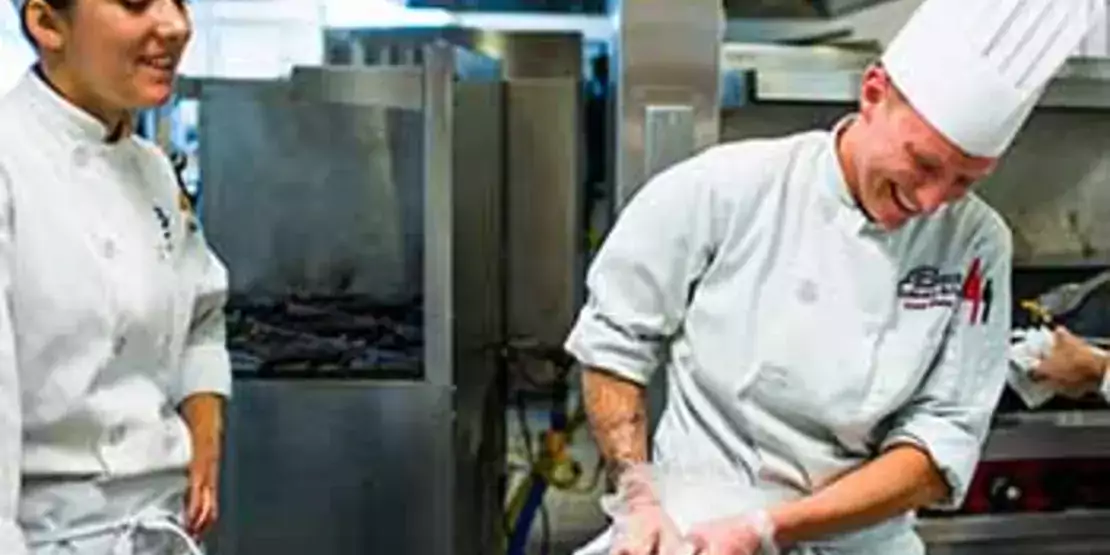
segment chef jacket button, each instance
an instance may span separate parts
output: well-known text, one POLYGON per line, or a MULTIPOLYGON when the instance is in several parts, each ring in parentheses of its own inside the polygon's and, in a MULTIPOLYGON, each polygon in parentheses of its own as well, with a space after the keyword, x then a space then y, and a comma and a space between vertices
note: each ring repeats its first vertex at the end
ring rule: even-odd
POLYGON ((113 353, 117 356, 121 354, 126 346, 127 341, 125 337, 121 336, 114 341, 113 347, 113 353))
POLYGON ((126 431, 124 425, 116 425, 109 429, 108 436, 108 441, 110 444, 117 445, 123 441, 124 437, 126 431))
POLYGON ((116 254, 116 246, 115 242, 111 239, 106 239, 102 245, 103 251, 104 256, 109 259, 113 258, 116 254))
POLYGON ((179 441, 179 437, 169 433, 167 433, 163 438, 162 442, 163 444, 163 449, 167 452, 172 452, 176 450, 180 443, 179 441))
POLYGON ((806 304, 812 304, 818 300, 818 289, 817 284, 810 280, 806 279, 799 284, 797 291, 797 296, 800 301, 806 304))

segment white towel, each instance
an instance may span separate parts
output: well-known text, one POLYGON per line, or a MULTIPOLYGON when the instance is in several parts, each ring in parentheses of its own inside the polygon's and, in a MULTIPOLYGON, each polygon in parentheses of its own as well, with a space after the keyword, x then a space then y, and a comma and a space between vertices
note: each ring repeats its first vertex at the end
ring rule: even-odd
POLYGON ((1034 381, 1030 374, 1041 358, 1049 353, 1053 346, 1054 338, 1052 331, 1046 327, 1016 329, 1012 334, 1010 352, 1010 371, 1007 377, 1007 382, 1029 408, 1036 408, 1044 404, 1054 396, 1055 392, 1048 386, 1034 381))

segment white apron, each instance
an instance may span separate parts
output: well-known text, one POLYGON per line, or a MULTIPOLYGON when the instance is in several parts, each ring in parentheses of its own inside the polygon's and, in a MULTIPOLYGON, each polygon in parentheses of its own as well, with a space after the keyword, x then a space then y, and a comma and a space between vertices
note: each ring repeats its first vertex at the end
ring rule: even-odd
POLYGON ((114 480, 110 482, 84 481, 36 481, 25 483, 20 503, 20 520, 31 555, 203 555, 203 551, 183 528, 184 496, 187 484, 185 476, 177 472, 114 480))

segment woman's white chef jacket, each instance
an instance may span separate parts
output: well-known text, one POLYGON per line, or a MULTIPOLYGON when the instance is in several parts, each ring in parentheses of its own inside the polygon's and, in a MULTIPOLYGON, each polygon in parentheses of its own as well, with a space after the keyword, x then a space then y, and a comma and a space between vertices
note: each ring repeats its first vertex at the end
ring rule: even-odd
POLYGON ((109 144, 105 126, 65 101, 31 71, 0 101, 0 388, 0 553, 21 554, 23 539, 17 522, 21 479, 114 478, 140 476, 186 467, 192 454, 189 433, 174 407, 186 397, 199 392, 230 393, 230 366, 226 348, 223 309, 227 280, 225 268, 207 247, 191 212, 179 201, 179 188, 167 158, 154 146, 133 135, 109 144))
MULTIPOLYGON (((873 226, 850 197, 835 153, 834 132, 805 132, 784 138, 746 141, 715 147, 667 170, 649 182, 624 210, 587 274, 588 299, 565 345, 582 364, 605 369, 644 385, 660 365, 668 368, 668 401, 654 438, 653 461, 685 473, 715 473, 755 484, 767 499, 782 500, 809 494, 896 444, 916 444, 928 452, 954 491, 946 506, 961 504, 1005 380, 1010 319, 1010 233, 1001 218, 974 194, 890 233, 873 226)), ((829 542, 845 552, 895 555, 921 549, 908 516, 829 542)))

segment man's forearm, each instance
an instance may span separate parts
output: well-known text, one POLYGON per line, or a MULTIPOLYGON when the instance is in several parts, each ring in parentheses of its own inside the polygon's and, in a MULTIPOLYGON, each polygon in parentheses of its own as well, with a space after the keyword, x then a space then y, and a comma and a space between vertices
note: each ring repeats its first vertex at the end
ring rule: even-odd
POLYGON ((646 394, 642 386, 614 376, 602 369, 590 368, 583 373, 583 390, 585 407, 595 439, 608 466, 611 477, 615 478, 625 467, 647 461, 647 427, 646 394))
POLYGON ((866 527, 936 502, 948 496, 948 486, 926 453, 915 447, 907 445, 893 448, 860 468, 844 476, 820 491, 808 497, 770 509, 769 515, 776 528, 776 541, 783 546, 866 527))

